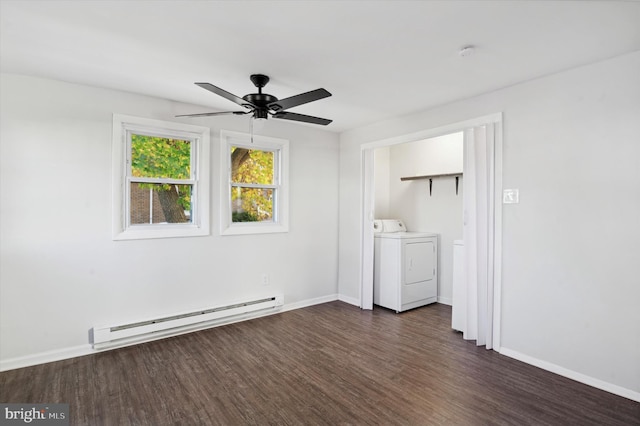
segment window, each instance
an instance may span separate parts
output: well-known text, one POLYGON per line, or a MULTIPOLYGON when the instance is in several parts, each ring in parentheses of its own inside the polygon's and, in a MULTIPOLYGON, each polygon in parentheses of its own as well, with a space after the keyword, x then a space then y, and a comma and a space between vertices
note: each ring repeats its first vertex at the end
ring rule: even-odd
POLYGON ((221 178, 221 234, 226 235, 281 232, 288 232, 288 140, 253 135, 253 139, 247 134, 225 131, 221 131, 221 170, 223 174, 221 178))
POLYGON ((113 125, 113 155, 114 209, 113 236, 115 240, 209 235, 209 128, 114 114, 113 125))

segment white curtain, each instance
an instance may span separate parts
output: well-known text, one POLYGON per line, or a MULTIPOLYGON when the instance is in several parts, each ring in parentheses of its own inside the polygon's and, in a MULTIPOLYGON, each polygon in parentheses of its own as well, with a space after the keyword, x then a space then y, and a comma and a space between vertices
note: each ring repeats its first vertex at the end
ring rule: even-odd
POLYGON ((464 135, 464 162, 463 171, 464 175, 463 186, 464 225, 463 229, 466 300, 466 307, 461 307, 466 313, 466 319, 464 323, 463 338, 467 340, 476 340, 478 346, 485 345, 487 349, 493 348, 493 318, 494 248, 492 236, 494 232, 494 157, 495 139, 494 124, 489 124, 465 130, 464 135))

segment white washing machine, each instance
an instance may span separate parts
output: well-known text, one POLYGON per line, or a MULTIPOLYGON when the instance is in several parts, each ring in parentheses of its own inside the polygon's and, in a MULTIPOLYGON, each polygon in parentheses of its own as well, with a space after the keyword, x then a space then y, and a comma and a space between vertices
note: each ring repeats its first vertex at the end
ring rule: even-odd
POLYGON ((400 220, 375 220, 374 225, 374 304, 400 312, 432 303, 437 302, 438 274, 438 234, 427 232, 407 232, 404 223, 400 220))

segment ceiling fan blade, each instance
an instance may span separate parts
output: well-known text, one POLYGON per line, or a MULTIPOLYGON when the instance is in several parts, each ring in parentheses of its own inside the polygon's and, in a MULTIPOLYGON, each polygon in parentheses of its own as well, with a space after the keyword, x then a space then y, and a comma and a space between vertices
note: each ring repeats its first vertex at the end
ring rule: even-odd
POLYGON ((209 83, 194 83, 204 89, 214 93, 227 99, 235 103, 244 107, 255 107, 257 106, 249 102, 244 99, 230 93, 209 83))
POLYGON ((315 90, 283 99, 268 104, 269 108, 275 111, 281 111, 300 105, 325 98, 333 95, 326 90, 322 88, 315 90))
POLYGON ((229 111, 227 112, 217 112, 201 113, 191 114, 177 115, 174 117, 199 117, 210 116, 231 115, 244 115, 252 112, 250 111, 229 111))
POLYGON ((273 118, 276 118, 289 120, 309 123, 322 125, 326 125, 331 124, 332 120, 311 116, 300 114, 288 112, 278 112, 273 114, 273 118))

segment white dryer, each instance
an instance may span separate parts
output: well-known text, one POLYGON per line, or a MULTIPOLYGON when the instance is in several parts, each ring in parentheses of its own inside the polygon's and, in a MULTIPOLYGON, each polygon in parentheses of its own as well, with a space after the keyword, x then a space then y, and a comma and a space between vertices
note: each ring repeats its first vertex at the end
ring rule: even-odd
POLYGON ((436 302, 437 298, 438 278, 438 234, 427 232, 407 232, 404 223, 399 220, 375 220, 374 228, 374 304, 391 309, 399 312, 436 302))

